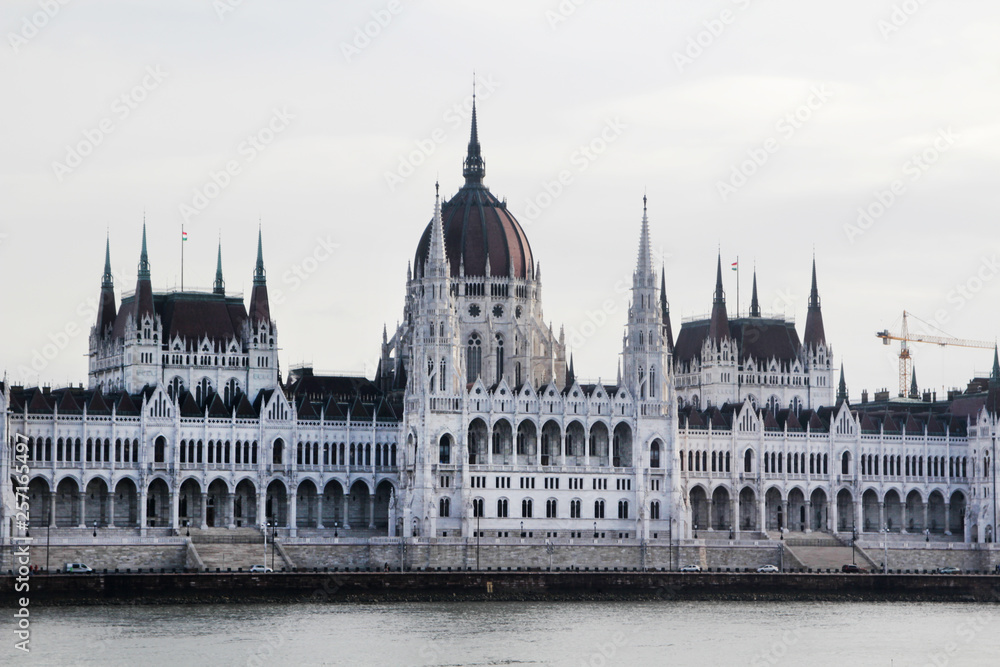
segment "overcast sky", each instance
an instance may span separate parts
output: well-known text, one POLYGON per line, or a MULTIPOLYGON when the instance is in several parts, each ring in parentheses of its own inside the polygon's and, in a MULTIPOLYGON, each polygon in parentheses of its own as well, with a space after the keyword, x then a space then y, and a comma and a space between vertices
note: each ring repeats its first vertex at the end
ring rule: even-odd
MULTIPOLYGON (((566 329, 579 377, 614 379, 638 239, 643 193, 648 194, 653 245, 664 265, 674 327, 710 310, 717 250, 721 248, 730 314, 736 309, 737 274, 727 268, 740 257, 740 308, 747 310, 754 264, 764 310, 793 315, 802 334, 814 251, 827 335, 856 400, 862 388, 896 387, 898 344, 884 348, 874 332, 897 327, 904 308, 957 337, 994 341, 1000 328, 996 191, 1000 150, 1000 3, 983 1, 851 0, 824 4, 791 0, 487 2, 440 0, 330 2, 57 0, 4 0, 0 8, 0 127, 0 261, 7 286, 0 294, 3 329, 0 364, 13 382, 86 383, 87 338, 100 285, 107 229, 118 296, 133 290, 145 211, 154 290, 180 285, 181 224, 186 220, 185 287, 211 287, 220 235, 228 290, 250 293, 258 219, 262 222, 273 317, 278 323, 282 369, 305 361, 322 370, 374 373, 383 322, 392 330, 402 313, 406 267, 433 209, 434 181, 449 195, 461 187, 473 70, 479 82, 479 123, 489 187, 520 219, 542 269, 545 318, 566 329)), ((913 351, 918 379, 924 389, 963 385, 975 370, 989 370, 993 351, 922 345, 913 351)))

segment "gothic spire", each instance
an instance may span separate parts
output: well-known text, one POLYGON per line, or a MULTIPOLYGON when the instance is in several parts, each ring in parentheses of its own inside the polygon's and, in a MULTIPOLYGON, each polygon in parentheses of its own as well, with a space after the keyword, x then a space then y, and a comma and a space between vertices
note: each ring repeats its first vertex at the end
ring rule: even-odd
POLYGON ((572 386, 576 380, 574 362, 573 354, 571 353, 566 382, 567 387, 572 386))
POLYGON ((110 252, 110 239, 108 234, 106 245, 106 253, 104 271, 102 279, 102 289, 107 288, 113 288, 113 277, 111 269, 110 252))
POLYGON ((140 259, 138 267, 138 280, 151 280, 147 249, 146 228, 145 219, 143 225, 142 245, 140 259))
POLYGON ((434 277, 447 277, 450 273, 447 260, 444 236, 442 213, 438 183, 435 183, 435 204, 425 274, 434 277))
POLYGON ((717 341, 730 336, 728 319, 725 301, 725 296, 722 284, 721 257, 721 252, 718 257, 717 272, 717 280, 710 323, 709 336, 712 341, 717 341))
POLYGON ((1000 382, 1000 354, 996 345, 995 346, 995 352, 993 365, 990 379, 995 383, 1000 382))
POLYGON ((220 240, 218 248, 217 266, 216 275, 213 292, 217 294, 225 295, 225 284, 223 276, 221 249, 221 238, 220 240))
POLYGON ((466 180, 466 186, 481 186, 485 175, 485 162, 482 157, 478 134, 477 113, 476 106, 475 83, 474 79, 472 115, 470 139, 468 146, 467 156, 464 163, 463 174, 466 180))
POLYGON ((661 275, 660 298, 661 318, 661 322, 663 329, 664 339, 666 342, 668 351, 673 351, 673 342, 672 330, 669 315, 669 305, 666 294, 665 283, 665 268, 661 268, 661 275))
MULTIPOLYGON (((648 276, 654 276, 652 265, 651 248, 647 210, 647 198, 645 194, 643 197, 643 213, 641 227, 640 239, 637 262, 636 277, 645 279, 648 276)), ((652 282, 647 286, 652 287, 652 282)))
POLYGON ((920 397, 919 390, 916 378, 915 367, 911 371, 911 384, 910 388, 909 397, 915 399, 920 397))
POLYGON ((761 312, 758 300, 757 284, 756 277, 756 272, 754 269, 753 278, 752 297, 749 315, 751 317, 761 317, 761 312))
POLYGON ((839 382, 837 396, 837 402, 846 401, 848 400, 848 393, 845 379, 843 362, 841 365, 839 382))
POLYGON ((262 232, 259 225, 258 234, 258 241, 257 256, 253 282, 253 286, 266 285, 266 274, 262 254, 262 232))
POLYGON ((817 285, 815 256, 812 265, 812 283, 804 335, 803 340, 804 347, 813 347, 826 344, 824 327, 817 285))

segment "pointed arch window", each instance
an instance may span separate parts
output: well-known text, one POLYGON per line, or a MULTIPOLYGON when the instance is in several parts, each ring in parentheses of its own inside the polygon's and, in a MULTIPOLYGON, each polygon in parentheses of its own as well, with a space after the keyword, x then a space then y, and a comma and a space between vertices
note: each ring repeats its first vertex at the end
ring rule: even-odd
POLYGON ((467 383, 472 384, 480 377, 482 368, 482 340, 478 333, 474 333, 468 338, 467 353, 467 383))
POLYGON ((445 358, 441 358, 439 366, 439 388, 441 392, 446 392, 446 362, 445 358))
POLYGON ((496 382, 499 383, 503 377, 504 361, 504 341, 502 336, 498 333, 496 336, 496 382))

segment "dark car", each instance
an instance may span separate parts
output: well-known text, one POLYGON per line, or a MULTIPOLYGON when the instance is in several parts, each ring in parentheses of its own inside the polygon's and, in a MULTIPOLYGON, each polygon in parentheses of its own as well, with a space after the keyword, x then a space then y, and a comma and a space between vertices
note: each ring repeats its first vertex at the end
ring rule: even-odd
POLYGON ((862 568, 861 568, 855 564, 845 564, 842 568, 842 572, 847 573, 858 573, 863 572, 862 568))
POLYGON ((937 571, 940 574, 961 574, 961 569, 957 567, 951 566, 939 567, 937 571))

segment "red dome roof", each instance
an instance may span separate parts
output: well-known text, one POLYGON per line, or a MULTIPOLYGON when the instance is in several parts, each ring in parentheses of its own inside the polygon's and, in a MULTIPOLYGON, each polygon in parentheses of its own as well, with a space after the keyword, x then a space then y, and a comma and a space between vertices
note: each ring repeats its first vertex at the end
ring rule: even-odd
MULTIPOLYGON (((467 184, 453 197, 442 205, 445 245, 451 276, 458 278, 462 261, 466 276, 485 276, 488 256, 491 277, 512 276, 523 279, 531 275, 533 259, 529 243, 520 225, 507 209, 505 203, 501 202, 484 187, 467 184)), ((431 226, 429 222, 422 235, 416 253, 415 264, 421 274, 428 254, 431 226)))
MULTIPOLYGON (((482 183, 485 172, 485 162, 482 157, 478 137, 476 108, 473 102, 471 136, 463 170, 466 181, 465 186, 453 197, 442 205, 442 217, 444 228, 445 247, 452 277, 458 277, 463 263, 466 276, 485 276, 488 257, 491 277, 513 276, 523 280, 532 274, 533 257, 526 237, 520 225, 507 209, 506 204, 497 200, 482 183)), ((418 245, 414 264, 418 274, 422 274, 430 243, 431 223, 425 229, 418 245)))

